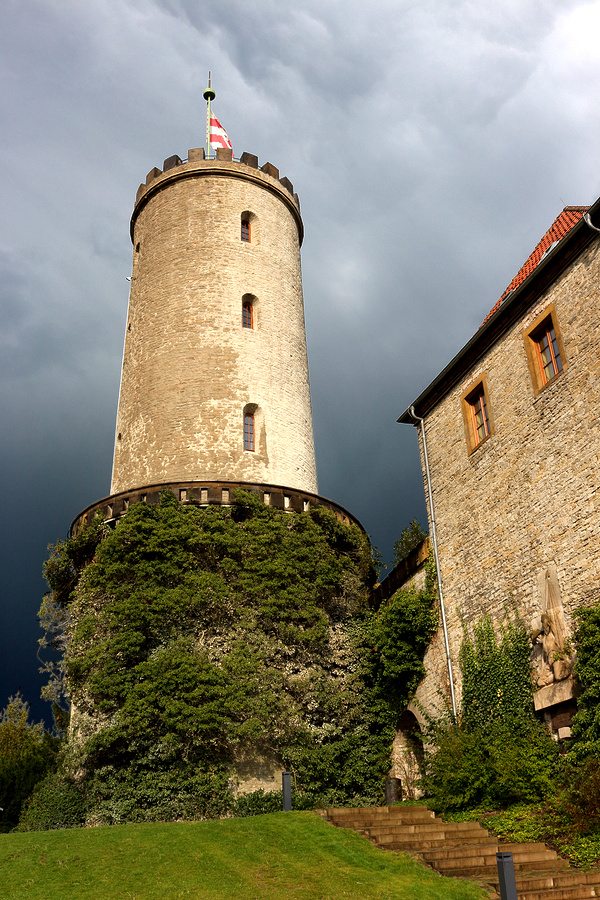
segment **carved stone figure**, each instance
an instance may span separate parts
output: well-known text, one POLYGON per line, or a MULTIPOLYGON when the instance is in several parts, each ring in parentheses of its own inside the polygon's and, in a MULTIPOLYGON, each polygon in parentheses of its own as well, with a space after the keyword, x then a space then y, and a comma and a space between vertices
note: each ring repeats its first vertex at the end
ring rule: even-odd
POLYGON ((550 612, 544 612, 541 617, 542 628, 534 630, 532 634, 532 642, 534 649, 534 654, 537 658, 537 684, 540 688, 565 679, 571 674, 572 666, 572 661, 566 652, 564 643, 556 626, 555 620, 550 612), (535 654, 536 645, 541 644, 541 654, 535 654))

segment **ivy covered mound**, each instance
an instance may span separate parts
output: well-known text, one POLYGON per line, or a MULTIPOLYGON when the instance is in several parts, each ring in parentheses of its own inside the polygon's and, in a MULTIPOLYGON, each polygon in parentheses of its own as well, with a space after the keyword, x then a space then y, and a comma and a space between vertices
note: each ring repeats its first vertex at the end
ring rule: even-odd
POLYGON ((292 771, 298 798, 308 803, 378 803, 387 770, 395 720, 421 676, 423 652, 435 624, 429 597, 426 602, 427 634, 422 651, 400 622, 392 638, 400 649, 376 648, 381 618, 369 611, 368 597, 375 575, 368 539, 358 527, 344 525, 322 506, 301 515, 270 509, 251 494, 239 492, 231 508, 183 506, 167 491, 156 508, 141 503, 131 508, 112 531, 97 522, 68 542, 57 544, 45 568, 56 616, 68 609, 65 675, 73 707, 64 771, 85 795, 89 822, 109 822, 200 817, 224 814, 235 804, 231 790, 238 762, 258 754, 272 758, 292 771))

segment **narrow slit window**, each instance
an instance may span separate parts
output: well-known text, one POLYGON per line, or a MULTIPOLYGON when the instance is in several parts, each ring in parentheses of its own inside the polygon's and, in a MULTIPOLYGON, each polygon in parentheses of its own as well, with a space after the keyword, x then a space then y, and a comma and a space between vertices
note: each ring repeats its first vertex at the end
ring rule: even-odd
POLYGON ((249 219, 246 218, 242 218, 241 223, 241 241, 251 243, 251 228, 249 219))
POLYGON ((248 413, 244 415, 244 450, 253 452, 255 449, 255 426, 254 415, 248 413))
POLYGON ((252 303, 248 301, 244 301, 242 309, 242 323, 244 328, 253 329, 254 325, 253 316, 253 307, 252 303))

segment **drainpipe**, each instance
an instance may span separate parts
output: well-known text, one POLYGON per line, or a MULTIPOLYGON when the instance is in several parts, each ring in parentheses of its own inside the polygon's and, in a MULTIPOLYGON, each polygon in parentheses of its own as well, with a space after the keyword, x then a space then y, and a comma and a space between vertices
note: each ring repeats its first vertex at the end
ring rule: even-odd
POLYGON ((454 688, 452 663, 450 652, 444 604, 438 552, 435 518, 431 482, 424 423, 424 419, 416 415, 415 409, 413 405, 409 409, 409 413, 415 422, 420 422, 428 492, 431 527, 431 533, 436 571, 446 655, 449 679, 453 716, 457 718, 457 709, 454 688))

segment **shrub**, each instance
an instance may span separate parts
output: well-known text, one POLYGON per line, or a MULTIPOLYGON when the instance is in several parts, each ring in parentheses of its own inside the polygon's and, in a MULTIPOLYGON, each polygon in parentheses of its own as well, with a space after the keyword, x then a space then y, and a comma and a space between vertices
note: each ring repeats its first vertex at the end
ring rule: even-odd
POLYGON ((569 765, 566 770, 564 781, 566 786, 562 796, 562 806, 567 815, 581 834, 588 834, 596 831, 600 832, 600 763, 597 758, 591 757, 578 765, 569 765))
POLYGON ((556 789, 555 772, 558 752, 557 747, 540 723, 533 722, 528 726, 509 727, 501 725, 485 730, 476 729, 469 731, 454 724, 439 730, 435 748, 428 760, 426 784, 433 794, 432 806, 438 811, 455 810, 477 807, 492 808, 503 807, 514 803, 531 802, 544 798, 556 789))
POLYGON ((269 813, 281 811, 282 807, 282 793, 279 791, 266 792, 261 789, 250 793, 238 795, 234 803, 232 809, 233 815, 237 817, 249 817, 269 813))
POLYGON ((75 827, 85 824, 86 804, 83 794, 70 779, 60 774, 52 773, 36 786, 23 808, 18 826, 15 830, 20 831, 36 831, 75 827))
POLYGON ((232 797, 228 787, 228 772, 222 767, 216 767, 206 772, 187 766, 174 766, 165 770, 147 769, 135 761, 129 769, 106 766, 96 770, 86 779, 85 786, 87 795, 88 823, 94 825, 110 825, 131 822, 152 822, 176 820, 192 821, 226 815, 232 807, 232 797))

